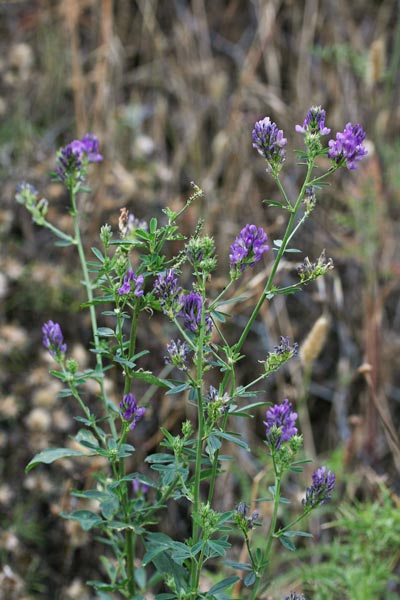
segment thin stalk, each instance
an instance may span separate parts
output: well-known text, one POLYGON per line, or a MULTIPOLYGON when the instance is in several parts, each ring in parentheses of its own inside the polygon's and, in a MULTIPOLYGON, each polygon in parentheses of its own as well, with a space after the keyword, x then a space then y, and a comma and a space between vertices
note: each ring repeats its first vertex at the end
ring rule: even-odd
POLYGON ((251 315, 235 347, 235 351, 239 352, 244 343, 261 308, 268 294, 271 290, 273 286, 273 282, 282 257, 287 247, 289 241, 300 204, 303 198, 305 189, 309 184, 309 178, 313 169, 314 161, 309 161, 307 173, 296 202, 291 212, 283 240, 276 257, 269 277, 265 286, 264 290, 251 315))
POLYGON ((70 235, 66 234, 46 220, 43 220, 43 225, 51 231, 58 237, 69 243, 73 244, 76 243, 74 239, 70 235))
POLYGON ((278 514, 280 496, 281 480, 281 474, 277 475, 275 464, 274 462, 275 478, 275 483, 274 504, 273 515, 271 520, 270 527, 268 534, 266 546, 264 552, 262 553, 261 570, 257 575, 257 578, 253 588, 250 600, 256 600, 258 591, 268 560, 273 541, 278 514))
MULTIPOLYGON (((80 232, 79 221, 79 215, 76 204, 76 190, 71 188, 70 192, 75 242, 77 247, 89 305, 89 310, 91 321, 95 349, 98 351, 100 347, 100 342, 98 334, 97 320, 95 308, 93 304, 93 289, 88 270, 80 232)), ((99 383, 101 391, 101 396, 107 413, 111 431, 114 438, 117 436, 114 421, 110 412, 105 390, 103 376, 102 378, 103 371, 102 358, 100 354, 96 351, 96 358, 97 372, 102 375, 99 379, 99 383)))
MULTIPOLYGON (((197 345, 196 376, 198 425, 195 470, 193 497, 193 521, 192 536, 193 544, 197 543, 199 536, 199 531, 200 527, 197 521, 199 512, 200 500, 201 465, 202 461, 202 457, 204 430, 204 416, 202 392, 203 365, 204 355, 205 319, 205 277, 203 274, 202 297, 202 310, 200 330, 197 345)), ((193 560, 191 568, 191 580, 194 585, 196 576, 196 562, 193 560)))
MULTIPOLYGON (((136 334, 138 322, 139 312, 140 311, 139 300, 135 303, 134 311, 132 317, 130 336, 129 350, 128 361, 134 355, 136 346, 136 334)), ((124 393, 125 395, 129 393, 132 379, 127 370, 125 376, 124 393)))
POLYGON ((289 530, 295 525, 308 515, 311 512, 312 508, 307 508, 303 513, 283 528, 280 529, 272 536, 278 539, 284 533, 288 530, 289 530))
MULTIPOLYGON (((314 161, 310 161, 308 165, 307 173, 294 207, 290 209, 290 216, 282 243, 279 249, 272 268, 271 272, 264 289, 251 315, 247 324, 234 348, 235 352, 239 353, 266 298, 273 288, 274 279, 282 257, 287 247, 289 240, 291 239, 294 223, 306 188, 309 184, 309 180, 314 165, 314 161)), ((210 478, 209 499, 210 503, 215 488, 219 451, 217 450, 214 456, 214 461, 210 478)), ((227 371, 223 380, 223 389, 225 387, 234 370, 233 366, 231 371, 227 371)), ((277 177, 276 181, 287 203, 291 206, 284 190, 277 177)), ((223 423, 223 431, 225 431, 228 415, 226 413, 223 423)))

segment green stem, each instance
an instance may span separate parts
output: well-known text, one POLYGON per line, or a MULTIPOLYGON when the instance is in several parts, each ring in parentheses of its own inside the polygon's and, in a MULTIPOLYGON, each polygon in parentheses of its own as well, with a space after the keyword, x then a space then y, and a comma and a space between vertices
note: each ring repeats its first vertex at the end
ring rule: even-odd
POLYGON ((257 578, 253 588, 250 600, 256 600, 259 587, 261 583, 262 577, 265 571, 267 562, 268 562, 273 540, 278 516, 281 482, 281 474, 276 473, 276 467, 274 461, 275 481, 274 507, 266 544, 265 549, 262 554, 261 567, 257 574, 257 578))
MULTIPOLYGON (((205 277, 203 274, 202 297, 202 310, 200 330, 197 343, 196 377, 197 395, 197 410, 198 416, 197 439, 195 470, 193 497, 193 519, 192 536, 193 544, 198 543, 200 527, 198 523, 198 518, 200 503, 200 489, 202 462, 203 441, 204 433, 204 415, 202 391, 203 366, 204 354, 205 322, 205 277)), ((194 585, 196 578, 196 563, 193 559, 191 570, 191 580, 194 585)))
MULTIPOLYGON (((89 310, 91 321, 95 349, 98 351, 100 347, 100 342, 98 332, 96 313, 93 303, 93 289, 88 270, 79 227, 79 215, 76 204, 76 190, 72 189, 70 192, 75 241, 78 251, 85 286, 89 305, 89 310)), ((116 438, 116 431, 114 422, 105 390, 103 376, 102 356, 96 351, 96 370, 99 375, 99 383, 101 391, 101 395, 108 417, 111 431, 114 438, 116 438)))
POLYGON ((126 540, 126 562, 127 568, 128 586, 128 590, 131 596, 135 594, 135 577, 134 554, 134 550, 136 538, 133 531, 127 528, 125 542, 126 540))
MULTIPOLYGON (((251 315, 247 324, 234 348, 236 354, 238 355, 264 302, 273 287, 274 278, 280 263, 281 259, 292 236, 294 223, 306 188, 309 184, 309 180, 314 165, 314 161, 310 161, 308 165, 307 173, 294 207, 290 209, 290 216, 282 243, 279 249, 272 268, 271 272, 264 289, 251 315)), ((215 487, 218 463, 219 451, 216 451, 212 468, 212 472, 210 477, 209 502, 211 502, 215 487)), ((233 365, 231 370, 226 372, 223 381, 223 388, 225 388, 234 370, 233 365)), ((277 177, 276 182, 288 205, 291 206, 284 190, 277 177)), ((222 426, 224 432, 227 423, 228 413, 226 413, 222 426)))
POLYGON ((303 513, 283 528, 279 529, 274 535, 273 537, 278 538, 282 535, 288 530, 289 530, 300 521, 304 518, 311 512, 312 508, 307 508, 303 513))
POLYGON ((276 257, 269 277, 265 286, 264 290, 251 315, 235 347, 236 352, 239 352, 244 343, 265 300, 272 288, 274 279, 282 257, 286 249, 291 236, 295 220, 302 200, 304 195, 305 189, 309 184, 309 178, 313 168, 314 162, 310 161, 308 165, 307 173, 296 202, 291 212, 283 240, 276 257))
POLYGON ((51 224, 48 220, 44 220, 42 224, 51 231, 58 237, 72 244, 76 243, 74 239, 69 235, 64 233, 59 229, 51 224))
MULTIPOLYGON (((132 317, 131 329, 130 334, 129 350, 128 361, 134 355, 136 346, 136 334, 140 309, 139 300, 137 300, 134 309, 132 317)), ((124 395, 128 394, 130 391, 132 378, 127 369, 125 373, 124 395)))

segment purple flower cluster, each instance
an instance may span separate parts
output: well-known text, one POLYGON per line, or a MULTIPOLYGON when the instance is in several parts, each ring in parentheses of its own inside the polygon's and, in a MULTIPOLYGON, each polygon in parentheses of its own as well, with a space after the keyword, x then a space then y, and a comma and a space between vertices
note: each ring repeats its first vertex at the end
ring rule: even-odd
POLYGON ((298 414, 292 410, 292 405, 286 398, 281 404, 270 407, 266 413, 266 421, 263 422, 266 426, 266 433, 267 443, 274 449, 278 450, 283 442, 289 441, 292 437, 296 435, 298 431, 295 425, 298 414))
POLYGON ((341 165, 345 163, 348 169, 352 170, 357 168, 357 161, 360 161, 367 154, 367 150, 362 143, 366 136, 365 132, 359 124, 353 126, 351 123, 347 123, 344 131, 336 134, 336 140, 330 140, 329 143, 328 157, 333 160, 336 164, 341 165))
POLYGON ((183 289, 178 284, 178 280, 173 269, 169 269, 168 271, 159 274, 154 284, 153 288, 154 294, 160 302, 161 307, 165 313, 170 314, 173 316, 178 313, 181 307, 179 300, 179 295, 183 289))
POLYGON ((141 275, 136 275, 130 268, 124 278, 122 286, 118 290, 119 295, 125 295, 130 294, 133 290, 133 295, 137 297, 143 296, 144 292, 142 288, 144 281, 144 277, 141 275))
POLYGON ((257 228, 254 224, 247 224, 240 232, 239 236, 235 239, 234 243, 230 246, 230 252, 229 256, 230 262, 231 276, 238 276, 239 273, 244 271, 248 267, 254 266, 256 262, 260 261, 264 253, 269 250, 269 245, 267 244, 268 236, 261 227, 257 228))
MULTIPOLYGON (((182 306, 179 313, 184 319, 184 327, 191 331, 191 332, 198 335, 200 328, 202 319, 203 307, 203 301, 201 295, 195 292, 190 292, 189 294, 180 296, 180 301, 182 306)), ((212 330, 212 321, 210 316, 207 312, 205 315, 205 331, 206 335, 210 334, 212 330)))
POLYGON ((235 510, 236 516, 237 517, 235 520, 239 526, 242 525, 245 529, 249 530, 253 529, 257 522, 260 516, 259 512, 255 510, 249 516, 249 505, 242 501, 240 501, 235 510))
POLYGON ((297 592, 290 592, 289 596, 286 597, 285 600, 306 600, 305 596, 302 593, 301 595, 296 593, 297 592))
POLYGON ((43 345, 49 352, 55 358, 65 354, 67 350, 67 346, 64 340, 60 325, 50 320, 48 322, 44 323, 42 327, 43 339, 43 345))
POLYGON ((297 355, 298 351, 298 343, 293 343, 293 346, 290 346, 290 338, 287 336, 281 336, 280 339, 280 344, 275 346, 274 347, 274 353, 281 355, 286 354, 297 355))
POLYGON ((83 178, 81 172, 87 163, 101 162, 104 158, 99 153, 99 142, 97 138, 94 134, 88 133, 79 140, 74 140, 60 150, 57 159, 57 167, 56 171, 60 179, 65 182, 70 178, 80 180, 83 178))
POLYGON ((306 497, 302 501, 303 505, 310 508, 315 508, 330 499, 334 488, 336 479, 334 474, 324 466, 322 466, 313 473, 312 478, 312 485, 306 489, 306 497))
POLYGON ((129 430, 133 430, 137 423, 143 416, 146 410, 144 407, 138 407, 137 402, 133 394, 129 392, 129 394, 123 396, 123 399, 120 403, 120 415, 123 420, 130 422, 129 430))
POLYGON ((178 340, 171 340, 170 344, 167 345, 167 353, 168 353, 165 357, 165 362, 171 364, 172 364, 180 370, 187 371, 188 359, 190 351, 188 344, 184 341, 178 340))
MULTIPOLYGON (((39 193, 35 187, 24 180, 17 185, 16 189, 17 197, 17 201, 19 201, 17 196, 21 196, 23 198, 27 196, 32 196, 37 197, 39 193)), ((23 203, 25 202, 21 202, 19 203, 23 203)))
POLYGON ((317 260, 312 262, 307 256, 303 261, 297 268, 297 272, 301 280, 302 281, 306 281, 311 279, 315 279, 323 275, 329 270, 334 268, 333 261, 331 258, 327 259, 326 258, 325 250, 323 250, 320 256, 317 260))
POLYGON ((283 131, 278 129, 277 125, 271 121, 269 117, 267 117, 255 123, 252 133, 253 147, 265 158, 269 165, 272 172, 277 173, 285 160, 286 154, 284 147, 287 143, 287 139, 283 137, 283 131))
POLYGON ((295 128, 297 132, 305 134, 312 134, 325 135, 329 134, 331 130, 329 128, 325 127, 326 111, 319 106, 311 107, 306 116, 302 126, 298 125, 297 124, 295 128))

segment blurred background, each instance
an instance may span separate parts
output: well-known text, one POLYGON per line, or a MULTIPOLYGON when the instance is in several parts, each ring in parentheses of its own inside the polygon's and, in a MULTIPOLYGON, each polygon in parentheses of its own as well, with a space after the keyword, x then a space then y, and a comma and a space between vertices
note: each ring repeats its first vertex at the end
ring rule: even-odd
MULTIPOLYGON (((70 350, 83 368, 90 363, 90 327, 86 314, 78 312, 83 296, 75 251, 55 247, 52 235, 33 224, 27 212, 14 201, 15 187, 22 179, 31 182, 49 201, 49 219, 62 229, 71 229, 67 198, 61 185, 50 182, 57 148, 90 131, 99 136, 104 163, 94 166, 88 179, 93 190, 82 202, 85 247, 97 246, 99 227, 108 221, 116 233, 120 208, 126 207, 139 219, 160 218, 164 207, 181 208, 192 191, 191 180, 203 189, 205 197, 184 216, 183 230, 190 234, 199 218, 205 218, 205 231, 215 237, 220 264, 209 293, 222 289, 227 277, 229 246, 246 222, 265 227, 271 240, 282 236, 286 215, 261 201, 280 197, 250 139, 256 121, 269 115, 288 137, 287 158, 281 180, 290 198, 295 198, 303 174, 293 151, 304 143, 294 129, 312 105, 325 107, 332 138, 347 122, 360 123, 367 132, 368 156, 355 172, 336 172, 328 188, 317 194, 317 205, 294 244, 315 261, 325 247, 336 268, 294 296, 278 296, 263 311, 244 349, 256 374, 260 361, 284 334, 300 344, 301 355, 265 385, 265 400, 279 401, 288 396, 298 409, 308 455, 336 471, 338 482, 335 500, 322 517, 310 523, 315 539, 302 545, 295 556, 278 550, 271 566, 278 577, 265 598, 285 598, 285 590, 296 589, 317 600, 398 598, 400 519, 399 515, 400 329, 400 173, 398 165, 400 150, 400 3, 396 0, 98 0, 16 0, 0 4, 0 172, 1 176, 0 237, 0 599, 91 600, 94 596, 84 581, 105 577, 99 557, 104 548, 74 523, 60 519, 60 512, 78 508, 69 490, 93 485, 93 472, 103 465, 66 460, 23 474, 31 455, 49 446, 64 446, 76 428, 73 403, 57 397, 60 387, 47 373, 52 366, 41 345, 41 324, 49 319, 60 322, 70 350)), ((236 468, 226 476, 217 497, 218 509, 229 510, 239 500, 262 495, 258 477, 263 468, 263 411, 251 422, 239 425, 255 452, 254 458, 238 454, 236 468)), ((138 460, 157 448, 159 425, 177 428, 188 412, 183 399, 169 402, 160 394, 137 435, 142 437, 138 460)), ((230 336, 240 330, 270 270, 271 257, 237 287, 247 298, 231 317, 230 336)), ((152 350, 146 367, 159 371, 163 364, 163 344, 171 338, 161 319, 146 321, 139 339, 152 350)), ((296 281, 296 259, 284 262, 277 279, 283 287, 296 281)), ((179 535, 186 536, 186 514, 171 506, 171 520, 179 535)), ((112 372, 106 385, 117 402, 121 391, 118 376, 112 372)), ((302 493, 297 481, 288 483, 288 495, 297 506, 302 493)), ((252 376, 248 365, 237 383, 245 384, 252 376)), ((242 546, 238 539, 233 555, 237 557, 242 546)))

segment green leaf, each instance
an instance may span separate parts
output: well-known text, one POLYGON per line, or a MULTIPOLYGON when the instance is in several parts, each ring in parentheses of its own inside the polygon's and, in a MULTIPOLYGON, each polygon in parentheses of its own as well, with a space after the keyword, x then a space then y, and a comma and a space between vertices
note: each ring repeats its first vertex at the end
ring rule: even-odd
POLYGON ((233 576, 226 578, 221 581, 213 586, 208 592, 208 593, 212 593, 214 594, 230 587, 240 580, 240 577, 236 576, 233 576))
POLYGON ((301 253, 302 251, 298 249, 292 248, 288 249, 287 250, 286 248, 285 253, 301 253))
POLYGON ((270 199, 265 199, 261 202, 268 204, 267 205, 280 207, 282 208, 286 208, 281 202, 277 201, 269 200, 270 199))
POLYGON ((40 452, 33 457, 26 467, 25 470, 27 473, 36 466, 41 463, 49 464, 61 458, 71 457, 76 456, 87 456, 87 454, 81 451, 67 448, 50 448, 40 452))
POLYGON ((110 337, 115 336, 115 332, 113 329, 106 327, 99 327, 97 330, 97 332, 100 337, 110 337))
POLYGON ((154 375, 149 371, 135 371, 130 374, 132 378, 137 379, 146 383, 167 389, 169 389, 174 386, 170 381, 163 379, 159 378, 154 375))
POLYGON ((206 544, 208 556, 212 557, 219 556, 225 556, 227 548, 231 547, 230 543, 226 541, 227 540, 223 538, 218 540, 208 540, 206 544))
POLYGON ((54 245, 58 247, 66 247, 70 246, 74 244, 74 242, 71 237, 71 241, 62 239, 58 240, 54 242, 54 245))
POLYGON ((291 551, 295 551, 296 550, 296 546, 294 544, 289 538, 290 537, 285 537, 285 535, 283 535, 278 538, 282 545, 287 549, 291 551))
POLYGON ((286 531, 281 535, 288 537, 294 537, 298 536, 305 537, 311 537, 312 539, 313 535, 311 533, 300 531, 286 531))
POLYGON ((92 247, 91 249, 92 251, 101 263, 104 263, 104 257, 100 250, 95 247, 92 247))
POLYGON ((100 509, 103 515, 106 519, 110 519, 114 517, 114 515, 118 512, 119 508, 119 502, 118 497, 111 493, 107 494, 106 498, 100 502, 100 509))
POLYGON ((222 438, 235 444, 247 450, 247 451, 251 451, 247 443, 239 438, 232 434, 220 431, 216 431, 215 434, 218 437, 222 438))
POLYGON ((283 241, 279 239, 275 240, 273 240, 273 243, 276 248, 280 248, 282 245, 283 241))
POLYGON ((150 221, 149 225, 149 229, 150 233, 154 234, 156 232, 157 228, 157 219, 153 217, 150 221))
POLYGON ((147 462, 151 464, 157 464, 162 463, 167 464, 172 462, 176 462, 173 454, 161 453, 155 453, 145 458, 145 462, 147 462))
MULTIPOLYGON (((98 442, 96 438, 92 432, 90 430, 86 429, 80 429, 76 435, 74 437, 75 441, 81 444, 86 443, 92 445, 88 447, 94 448, 98 448, 98 442)), ((90 421, 89 423, 86 419, 84 420, 85 424, 90 424, 90 421)))
POLYGON ((244 580, 244 584, 246 587, 250 587, 254 584, 256 580, 256 576, 254 572, 251 572, 246 576, 244 580))
POLYGON ((232 561, 227 560, 223 563, 231 567, 236 570, 247 571, 251 571, 252 567, 250 563, 244 563, 232 561))
POLYGON ((215 453, 221 448, 222 444, 222 443, 215 435, 211 434, 208 438, 206 448, 207 452, 212 460, 213 460, 215 453))
POLYGON ((61 513, 61 516, 66 519, 69 519, 78 521, 83 530, 87 531, 102 524, 103 522, 102 518, 97 514, 87 510, 78 510, 69 514, 61 513))
POLYGON ((166 394, 167 395, 171 395, 180 393, 190 388, 190 384, 186 382, 185 383, 178 385, 175 386, 169 390, 166 394))

